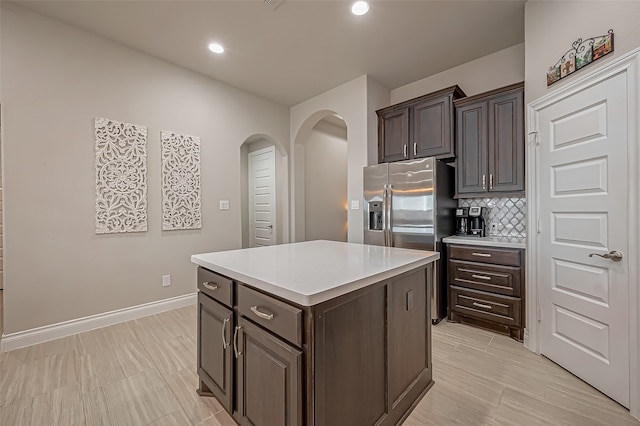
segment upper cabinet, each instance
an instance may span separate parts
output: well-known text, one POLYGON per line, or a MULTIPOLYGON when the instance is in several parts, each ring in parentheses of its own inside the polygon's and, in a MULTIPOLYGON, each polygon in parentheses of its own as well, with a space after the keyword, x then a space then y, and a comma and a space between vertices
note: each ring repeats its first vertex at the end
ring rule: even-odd
POLYGON ((378 159, 379 163, 426 157, 447 158, 455 157, 453 101, 465 96, 464 92, 457 86, 452 87, 378 110, 378 159))
POLYGON ((519 83, 485 93, 455 101, 456 119, 456 142, 457 148, 456 171, 456 198, 464 198, 494 196, 524 196, 524 179, 525 175, 524 152, 524 83, 519 83))

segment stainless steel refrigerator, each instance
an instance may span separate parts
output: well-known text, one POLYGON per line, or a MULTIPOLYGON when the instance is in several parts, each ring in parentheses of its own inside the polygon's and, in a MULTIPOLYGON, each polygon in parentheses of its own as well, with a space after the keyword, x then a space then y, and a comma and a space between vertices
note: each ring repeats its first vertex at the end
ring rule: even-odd
POLYGON ((454 192, 454 168, 432 158, 379 164, 364 168, 364 243, 368 244, 436 251, 441 252, 441 260, 436 263, 436 274, 432 296, 432 319, 435 324, 446 316, 447 302, 447 281, 445 252, 441 239, 454 233, 455 221, 453 213, 457 203, 453 198, 454 192))

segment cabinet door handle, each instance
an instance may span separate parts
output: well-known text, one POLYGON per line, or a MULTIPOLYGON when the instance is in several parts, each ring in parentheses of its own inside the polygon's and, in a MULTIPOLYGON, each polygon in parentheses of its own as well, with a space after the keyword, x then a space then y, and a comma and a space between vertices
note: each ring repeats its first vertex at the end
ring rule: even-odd
POLYGON ((493 183, 493 174, 490 174, 490 190, 493 189, 494 184, 493 183))
POLYGON ((216 290, 220 287, 219 286, 213 283, 209 282, 203 282, 203 286, 208 289, 212 291, 216 290))
POLYGON ((474 274, 472 274, 472 277, 478 279, 487 280, 491 280, 491 278, 490 276, 486 276, 474 274))
POLYGON ((407 145, 405 145, 407 144, 403 145, 403 156, 406 157, 407 157, 407 145))
POLYGON ((269 314, 262 312, 259 309, 258 311, 258 306, 254 306, 250 307, 250 309, 254 314, 263 319, 270 320, 271 320, 274 318, 274 314, 269 314))
POLYGON ((474 256, 490 258, 491 256, 491 254, 485 253, 472 252, 473 257, 474 256))
POLYGON ((413 153, 414 157, 417 156, 417 143, 414 142, 413 147, 413 153))
POLYGON ((484 304, 479 303, 477 302, 473 302, 473 306, 474 306, 486 309, 492 309, 492 306, 484 304))
POLYGON ((229 320, 227 317, 225 320, 224 318, 223 324, 221 330, 221 334, 223 346, 223 349, 228 349, 226 348, 230 345, 226 342, 226 335, 225 331, 226 327, 229 322, 229 320))
POLYGON ((484 173, 482 176, 482 189, 485 190, 486 190, 486 176, 484 173))
POLYGON ((242 355, 242 352, 238 351, 238 346, 237 342, 238 338, 238 331, 242 329, 242 327, 240 326, 236 326, 235 328, 233 342, 234 352, 236 359, 241 355, 242 355))

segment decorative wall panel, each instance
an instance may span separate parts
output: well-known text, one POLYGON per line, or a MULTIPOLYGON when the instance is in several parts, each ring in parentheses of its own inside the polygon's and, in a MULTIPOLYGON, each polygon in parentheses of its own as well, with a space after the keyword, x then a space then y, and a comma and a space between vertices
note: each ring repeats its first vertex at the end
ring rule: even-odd
POLYGON ((101 118, 95 118, 96 180, 96 234, 131 232, 147 232, 147 151, 146 147, 147 135, 147 127, 101 118))
POLYGON ((526 237, 526 198, 473 198, 471 199, 459 199, 458 203, 460 207, 466 207, 477 206, 484 207, 484 213, 485 227, 487 235, 526 237), (497 232, 491 232, 490 223, 499 223, 497 232))
POLYGON ((200 138, 178 134, 168 131, 161 131, 162 147, 162 177, 163 213, 162 230, 197 229, 201 228, 200 150, 200 138))

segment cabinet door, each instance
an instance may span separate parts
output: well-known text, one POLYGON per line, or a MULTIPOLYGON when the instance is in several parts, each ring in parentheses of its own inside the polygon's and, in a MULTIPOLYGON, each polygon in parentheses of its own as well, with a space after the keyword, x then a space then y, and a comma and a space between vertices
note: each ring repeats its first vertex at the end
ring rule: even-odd
POLYGON ((461 195, 472 193, 481 193, 487 191, 488 178, 487 173, 487 102, 484 101, 467 105, 457 108, 456 114, 457 122, 456 126, 457 146, 456 181, 456 194, 461 195))
POLYGON ((412 134, 409 147, 413 158, 433 157, 442 158, 449 158, 455 155, 452 133, 452 96, 447 96, 428 100, 415 105, 412 109, 412 134))
POLYGON ((197 364, 198 375, 227 411, 232 412, 233 385, 232 381, 233 353, 230 345, 233 326, 233 312, 199 291, 198 296, 198 333, 197 364))
POLYGON ((509 192, 524 191, 524 155, 523 90, 490 100, 488 104, 489 110, 489 189, 492 192, 509 192))
POLYGON ((402 108, 400 109, 379 113, 378 120, 378 155, 379 163, 409 159, 409 154, 408 144, 409 138, 409 108, 402 108))
POLYGON ((430 302, 427 291, 426 272, 424 269, 393 281, 388 286, 389 297, 388 320, 388 395, 390 406, 395 407, 403 403, 408 407, 431 380, 431 373, 430 346, 431 342, 430 329, 431 319, 429 310, 430 302))
POLYGON ((298 350, 243 318, 238 318, 237 344, 238 355, 237 364, 237 381, 238 419, 242 425, 269 426, 284 426, 302 425, 302 405, 303 397, 302 376, 303 372, 302 353, 298 350))

